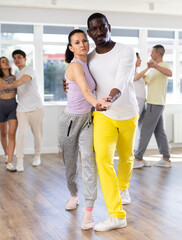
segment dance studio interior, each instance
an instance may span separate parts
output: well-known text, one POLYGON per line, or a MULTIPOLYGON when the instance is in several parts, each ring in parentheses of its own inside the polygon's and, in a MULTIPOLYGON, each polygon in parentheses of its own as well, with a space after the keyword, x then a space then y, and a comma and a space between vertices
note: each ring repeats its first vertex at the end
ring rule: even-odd
MULTIPOLYGON (((181 176, 182 166, 182 1, 176 0, 112 0, 66 0, 0 0, 0 57, 5 56, 10 62, 12 73, 16 75, 18 70, 13 61, 12 52, 17 49, 23 50, 27 56, 26 65, 34 69, 36 74, 38 88, 44 108, 43 133, 41 159, 41 165, 37 167, 32 167, 32 160, 34 153, 34 139, 30 127, 27 132, 24 145, 24 172, 8 172, 3 156, 4 152, 0 143, 0 240, 172 240, 182 240, 182 210, 181 206, 182 200, 182 180, 181 176), (140 71, 146 68, 147 64, 150 60, 153 46, 158 45, 164 46, 165 52, 162 60, 169 65, 173 75, 168 78, 165 107, 163 113, 163 123, 168 142, 171 162, 171 167, 160 167, 153 164, 162 158, 154 135, 151 138, 143 158, 150 163, 150 167, 144 167, 132 170, 129 189, 132 203, 122 206, 126 213, 127 227, 100 232, 93 229, 85 231, 81 228, 83 214, 84 202, 82 182, 81 158, 79 154, 78 192, 79 198, 79 205, 74 211, 65 211, 65 205, 70 196, 65 175, 65 167, 62 156, 62 151, 58 141, 59 133, 59 121, 60 113, 65 109, 67 102, 67 95, 64 91, 62 83, 65 77, 65 71, 68 65, 65 61, 65 52, 68 42, 68 34, 75 29, 82 29, 87 35, 87 18, 94 13, 101 13, 106 16, 111 27, 111 39, 115 42, 128 45, 140 54, 141 62, 140 71)), ((106 219, 109 215, 102 192, 98 175, 97 178, 97 198, 94 205, 93 214, 94 225, 106 219)), ((116 150, 113 161, 115 170, 117 175, 119 158, 116 150)), ((94 41, 88 36, 91 52, 95 47, 94 41)), ((16 165, 16 145, 12 164, 16 165)), ((136 133, 134 148, 136 151, 137 135, 136 133)), ((17 127, 16 139, 19 131, 17 127)), ((146 95, 148 90, 146 85, 146 95)))

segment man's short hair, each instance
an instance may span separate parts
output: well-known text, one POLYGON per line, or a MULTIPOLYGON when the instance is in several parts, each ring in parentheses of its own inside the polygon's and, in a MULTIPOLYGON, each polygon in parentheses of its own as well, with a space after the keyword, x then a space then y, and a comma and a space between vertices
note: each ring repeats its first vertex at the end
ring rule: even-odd
POLYGON ((89 24, 91 20, 98 18, 104 18, 106 20, 107 24, 109 24, 106 16, 101 13, 92 13, 94 14, 90 15, 87 21, 87 26, 89 30, 89 24))
POLYGON ((25 59, 26 57, 26 53, 23 51, 19 49, 18 49, 14 51, 13 50, 12 56, 14 59, 14 55, 18 54, 22 55, 25 59))
POLYGON ((158 51, 160 53, 161 57, 163 57, 165 52, 165 48, 161 45, 156 45, 152 48, 155 48, 157 53, 158 51))

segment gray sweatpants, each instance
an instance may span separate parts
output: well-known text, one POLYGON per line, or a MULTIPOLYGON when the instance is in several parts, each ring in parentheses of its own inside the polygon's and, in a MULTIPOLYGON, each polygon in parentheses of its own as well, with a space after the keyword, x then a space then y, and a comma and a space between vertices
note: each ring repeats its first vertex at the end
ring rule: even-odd
POLYGON ((146 100, 144 98, 136 97, 139 109, 139 115, 141 116, 142 113, 144 109, 146 100))
POLYGON ((135 158, 143 160, 142 159, 147 147, 153 133, 154 133, 157 143, 160 154, 162 154, 164 158, 170 158, 169 149, 167 138, 164 128, 163 123, 163 118, 162 113, 163 115, 164 106, 160 105, 147 104, 147 107, 144 113, 141 125, 139 140, 136 147, 135 158))
POLYGON ((83 192, 87 207, 93 207, 95 201, 97 196, 97 180, 96 165, 93 147, 93 126, 91 113, 83 114, 71 114, 64 111, 60 116, 59 121, 59 141, 62 152, 63 159, 66 169, 66 173, 67 185, 71 195, 76 196, 78 192, 77 180, 78 170, 78 154, 80 150, 82 164, 82 178, 83 192))

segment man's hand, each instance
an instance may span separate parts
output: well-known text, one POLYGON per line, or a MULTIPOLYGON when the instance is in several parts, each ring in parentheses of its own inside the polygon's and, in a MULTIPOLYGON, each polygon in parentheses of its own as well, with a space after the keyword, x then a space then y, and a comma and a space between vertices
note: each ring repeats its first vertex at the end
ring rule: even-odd
POLYGON ((66 81, 66 79, 64 79, 62 83, 63 88, 64 92, 68 93, 67 89, 69 89, 68 85, 69 85, 66 81))
POLYGON ((8 84, 6 82, 2 81, 0 81, 0 90, 4 90, 8 89, 8 84))
POLYGON ((151 60, 147 63, 148 68, 155 68, 157 64, 155 61, 151 60))
POLYGON ((112 104, 109 102, 107 100, 108 97, 107 97, 105 98, 104 98, 97 100, 96 107, 95 105, 96 111, 104 111, 109 110, 112 104))

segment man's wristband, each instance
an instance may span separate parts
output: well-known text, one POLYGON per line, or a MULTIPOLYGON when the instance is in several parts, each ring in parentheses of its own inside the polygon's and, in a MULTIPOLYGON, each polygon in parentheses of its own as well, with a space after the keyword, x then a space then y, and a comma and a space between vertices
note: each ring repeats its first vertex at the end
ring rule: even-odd
POLYGON ((111 102, 112 104, 112 98, 106 98, 107 103, 108 102, 111 102))

